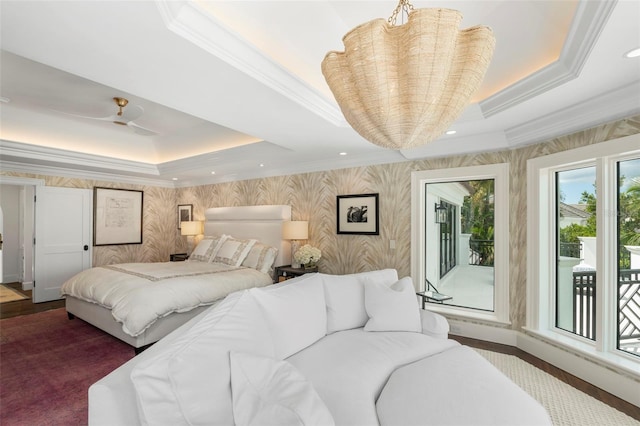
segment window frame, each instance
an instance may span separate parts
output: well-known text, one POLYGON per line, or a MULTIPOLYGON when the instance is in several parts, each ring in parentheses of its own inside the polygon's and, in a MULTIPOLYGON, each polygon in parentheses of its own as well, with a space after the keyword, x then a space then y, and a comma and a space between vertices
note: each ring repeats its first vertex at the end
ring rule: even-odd
MULTIPOLYGON (((509 224, 509 163, 497 163, 486 165, 419 171, 412 171, 411 192, 412 196, 411 221, 411 264, 412 278, 419 291, 423 291, 425 287, 425 219, 430 209, 426 205, 425 185, 429 183, 439 183, 466 180, 494 179, 495 203, 494 223, 509 224)), ((509 296, 509 270, 510 266, 509 251, 509 226, 494 226, 495 259, 494 264, 494 311, 486 311, 469 308, 430 303, 429 310, 445 314, 450 314, 460 317, 503 325, 510 325, 509 296)))
POLYGON ((617 281, 617 163, 640 156, 640 134, 621 138, 527 160, 527 310, 525 331, 563 347, 637 374, 640 358, 617 349, 617 286, 606 284, 617 281), (556 327, 555 314, 556 244, 556 172, 588 166, 596 166, 597 220, 597 253, 598 263, 596 273, 596 329, 595 342, 556 327))

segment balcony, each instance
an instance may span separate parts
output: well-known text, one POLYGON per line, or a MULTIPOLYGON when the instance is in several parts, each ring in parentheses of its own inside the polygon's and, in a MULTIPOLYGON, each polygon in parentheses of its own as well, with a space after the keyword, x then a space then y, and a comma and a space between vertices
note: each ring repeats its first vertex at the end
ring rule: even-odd
MULTIPOLYGON (((633 354, 640 355, 640 269, 624 269, 619 271, 618 294, 619 349, 633 354)), ((596 271, 573 272, 573 330, 569 330, 578 335, 595 340, 595 325, 596 307, 595 303, 596 291, 596 271)))

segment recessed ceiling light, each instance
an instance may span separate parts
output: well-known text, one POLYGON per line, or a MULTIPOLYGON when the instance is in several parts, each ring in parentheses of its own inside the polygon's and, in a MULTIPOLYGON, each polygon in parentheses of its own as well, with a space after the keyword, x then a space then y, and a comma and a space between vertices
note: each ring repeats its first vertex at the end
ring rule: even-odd
POLYGON ((215 171, 211 171, 211 174, 214 175, 217 173, 215 171))
POLYGON ((448 130, 450 131, 446 131, 445 134, 448 135, 452 135, 457 133, 457 131, 455 130, 448 130))
POLYGON ((175 177, 171 179, 174 181, 177 181, 179 179, 175 177))
POLYGON ((640 57, 640 47, 638 47, 624 54, 624 57, 629 58, 631 58, 640 57))
POLYGON ((344 156, 348 155, 347 154, 346 152, 340 152, 339 155, 344 156))
POLYGON ((259 167, 264 167, 264 165, 265 164, 261 163, 260 162, 259 167))

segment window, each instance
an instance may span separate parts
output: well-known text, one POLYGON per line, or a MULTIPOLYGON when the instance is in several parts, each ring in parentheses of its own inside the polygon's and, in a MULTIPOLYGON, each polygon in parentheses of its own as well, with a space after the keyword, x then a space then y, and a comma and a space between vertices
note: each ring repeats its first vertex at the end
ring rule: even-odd
POLYGON ((528 160, 528 233, 527 328, 561 345, 570 347, 603 360, 637 370, 640 359, 640 134, 620 139, 528 160))
POLYGON ((420 290, 430 290, 447 298, 427 299, 430 310, 503 324, 509 324, 509 314, 508 195, 508 164, 491 165, 412 172, 412 276, 415 282, 420 284, 420 290))
POLYGON ((592 166, 559 171, 555 172, 556 247, 555 326, 569 332, 595 341, 596 295, 596 266, 597 262, 596 251, 596 167, 592 166))
POLYGON ((618 243, 617 280, 618 291, 617 296, 617 349, 640 357, 640 158, 618 162, 617 179, 618 184, 617 199, 618 210, 617 239, 618 243))

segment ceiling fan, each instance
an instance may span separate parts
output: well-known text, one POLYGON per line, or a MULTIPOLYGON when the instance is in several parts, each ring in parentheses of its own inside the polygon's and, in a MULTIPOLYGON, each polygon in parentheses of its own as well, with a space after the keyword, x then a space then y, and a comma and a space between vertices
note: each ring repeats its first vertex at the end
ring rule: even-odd
POLYGON ((83 116, 75 114, 65 113, 73 116, 88 119, 104 121, 109 121, 115 124, 129 127, 136 133, 141 135, 148 136, 156 135, 159 133, 136 124, 133 120, 137 119, 144 113, 144 109, 140 105, 130 106, 125 109, 129 102, 126 98, 118 97, 114 97, 113 100, 116 104, 118 108, 118 112, 114 115, 103 117, 97 117, 83 116))

